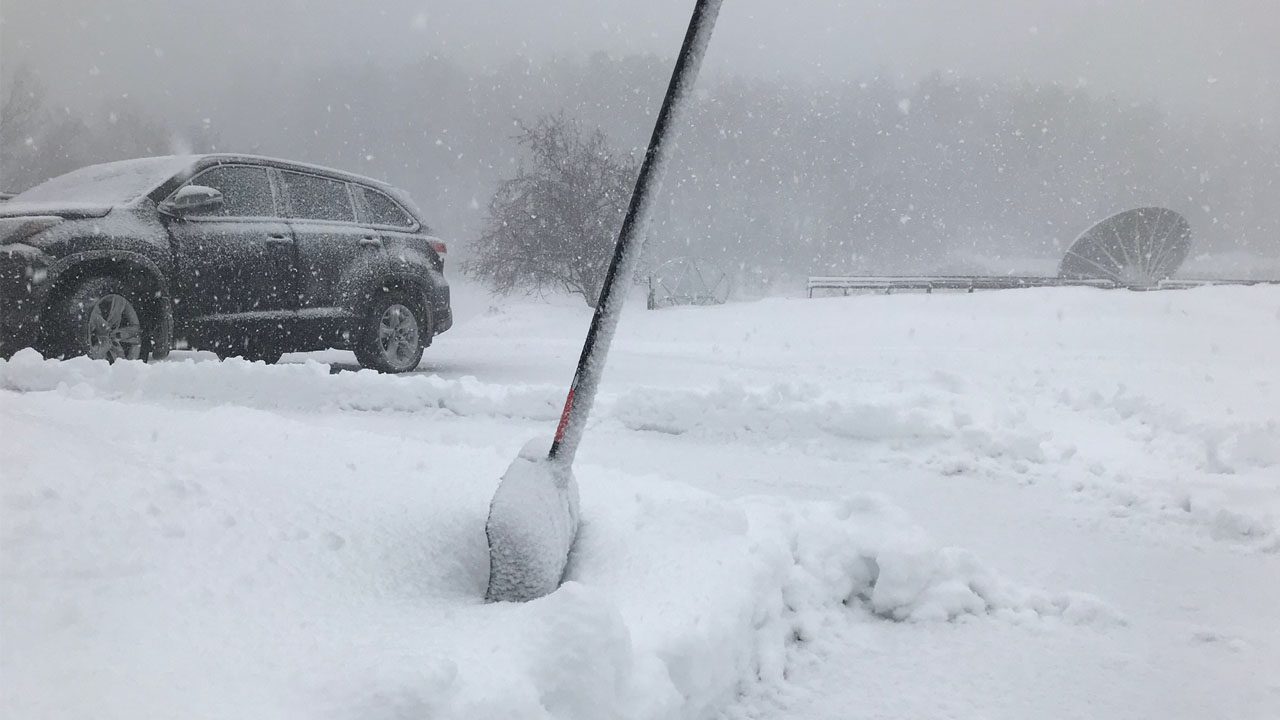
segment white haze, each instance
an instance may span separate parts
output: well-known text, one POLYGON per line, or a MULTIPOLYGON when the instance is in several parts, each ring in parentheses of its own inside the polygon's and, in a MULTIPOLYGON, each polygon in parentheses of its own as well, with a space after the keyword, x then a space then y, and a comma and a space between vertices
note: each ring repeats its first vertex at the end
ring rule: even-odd
MULTIPOLYGON (((788 255, 786 273, 1047 268, 1073 234, 1098 216, 1137 203, 1168 204, 1187 214, 1197 231, 1197 251, 1205 269, 1259 274, 1280 254, 1280 145, 1280 5, 1272 0, 884 1, 879 2, 728 0, 708 59, 707 108, 689 143, 674 182, 687 190, 658 224, 659 243, 760 265, 788 255), (1023 159, 1005 146, 963 157, 922 181, 919 168, 938 165, 923 149, 985 142, 977 130, 956 137, 946 123, 979 127, 985 118, 956 115, 995 96, 1015 135, 1044 133, 1056 142, 1023 159), (1048 84, 1072 94, 1060 104, 1044 92, 1017 89, 1048 84), (957 107, 928 104, 954 89, 957 107), (850 97, 849 85, 871 89, 864 99, 850 97)), ((518 154, 509 143, 511 121, 562 111, 604 128, 621 148, 636 148, 645 139, 665 73, 683 30, 692 0, 414 1, 1 0, 0 5, 0 82, 25 69, 48 91, 49 105, 109 126, 135 115, 166 142, 111 140, 110 127, 64 163, 179 148, 256 151, 333 164, 389 179, 416 194, 436 225, 463 248, 480 226, 487 197, 518 154), (600 51, 612 58, 607 68, 591 64, 600 51)), ((9 157, 0 181, 24 184, 62 168, 30 165, 9 157)))
MULTIPOLYGON (((851 76, 884 69, 911 78, 936 70, 1085 85, 1202 112, 1227 114, 1249 121, 1275 123, 1280 110, 1280 5, 1271 0, 1058 0, 946 2, 942 0, 808 0, 796 3, 773 0, 732 0, 726 8, 713 48, 712 68, 740 73, 851 76)), ((0 6, 3 17, 3 59, 6 66, 25 61, 37 66, 62 91, 97 97, 111 92, 178 93, 195 80, 217 84, 220 68, 254 67, 268 73, 284 64, 309 64, 336 58, 406 60, 426 52, 476 64, 495 65, 515 56, 577 55, 602 50, 618 53, 670 52, 682 33, 689 0, 557 0, 534 2, 479 0, 312 0, 185 2, 166 0, 5 0, 0 6)))

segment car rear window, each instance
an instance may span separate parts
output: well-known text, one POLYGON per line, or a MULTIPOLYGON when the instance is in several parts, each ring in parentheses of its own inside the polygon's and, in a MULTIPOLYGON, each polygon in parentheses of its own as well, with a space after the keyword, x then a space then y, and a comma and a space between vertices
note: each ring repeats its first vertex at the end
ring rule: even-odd
POLYGON ((208 212, 188 213, 194 215, 206 215, 228 217, 269 217, 275 215, 272 191, 267 169, 263 167, 243 166, 218 166, 201 173, 187 184, 214 188, 222 193, 223 203, 218 209, 208 212))
POLYGON ((281 171, 285 190, 290 206, 290 217, 304 219, 354 222, 356 218, 351 196, 344 182, 307 174, 285 171, 281 171))
POLYGON ((411 215, 393 199, 381 192, 362 186, 354 186, 362 196, 366 215, 364 222, 372 224, 406 228, 410 228, 415 225, 415 221, 411 215))

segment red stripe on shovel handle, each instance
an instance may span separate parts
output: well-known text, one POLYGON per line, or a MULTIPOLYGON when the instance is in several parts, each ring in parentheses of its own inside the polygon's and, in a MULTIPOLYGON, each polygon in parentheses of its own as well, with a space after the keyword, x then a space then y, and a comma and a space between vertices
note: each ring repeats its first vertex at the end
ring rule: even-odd
POLYGON ((556 432, 554 440, 558 445, 563 439, 568 426, 574 402, 575 388, 571 388, 568 393, 559 423, 556 432))

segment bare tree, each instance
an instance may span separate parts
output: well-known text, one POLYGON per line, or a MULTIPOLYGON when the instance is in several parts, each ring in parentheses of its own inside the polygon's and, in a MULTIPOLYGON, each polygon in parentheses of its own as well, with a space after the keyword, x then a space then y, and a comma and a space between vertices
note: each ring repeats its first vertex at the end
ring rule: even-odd
POLYGON ((534 289, 557 288, 582 295, 593 308, 596 303, 637 170, 635 158, 612 150, 601 130, 586 131, 579 122, 559 115, 541 118, 534 126, 524 126, 516 139, 530 157, 518 167, 515 177, 502 182, 489 205, 487 221, 466 269, 470 275, 484 280, 503 294, 519 287, 534 289))

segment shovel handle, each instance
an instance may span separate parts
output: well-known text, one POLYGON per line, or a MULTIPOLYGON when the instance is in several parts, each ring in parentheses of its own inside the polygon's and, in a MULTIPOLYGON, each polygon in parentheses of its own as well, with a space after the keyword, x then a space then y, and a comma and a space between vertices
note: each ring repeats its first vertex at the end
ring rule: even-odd
POLYGON ((687 105, 687 96, 697 76, 723 0, 697 0, 662 106, 657 118, 615 247, 549 455, 551 460, 572 464, 597 392, 607 354, 613 339, 626 293, 626 282, 633 274, 651 211, 653 199, 659 192, 672 149, 671 130, 687 105))

